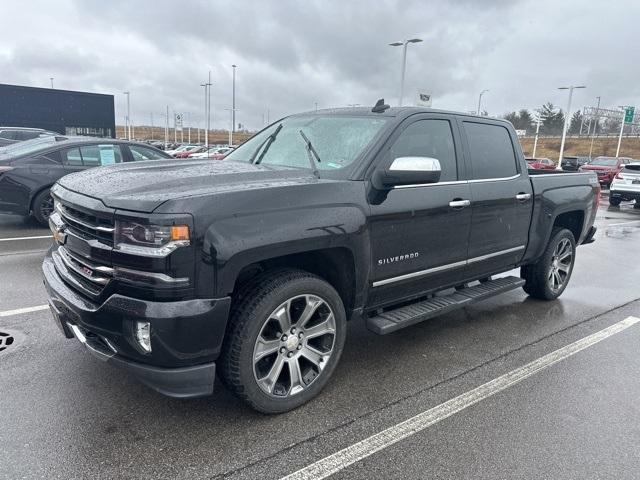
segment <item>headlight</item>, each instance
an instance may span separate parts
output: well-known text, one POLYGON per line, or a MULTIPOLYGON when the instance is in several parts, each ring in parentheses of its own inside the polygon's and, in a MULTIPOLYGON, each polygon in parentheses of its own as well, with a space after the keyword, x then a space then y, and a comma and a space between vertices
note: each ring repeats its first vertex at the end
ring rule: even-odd
POLYGON ((115 248, 128 253, 145 256, 162 257, 166 256, 179 247, 190 245, 190 238, 189 227, 186 225, 177 225, 167 226, 147 224, 141 224, 133 222, 123 221, 116 221, 115 230, 115 248))

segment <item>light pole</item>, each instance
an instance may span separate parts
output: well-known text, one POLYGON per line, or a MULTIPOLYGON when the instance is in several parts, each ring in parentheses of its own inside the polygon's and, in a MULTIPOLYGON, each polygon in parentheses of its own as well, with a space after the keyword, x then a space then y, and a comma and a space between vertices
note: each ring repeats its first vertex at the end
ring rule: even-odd
POLYGON ((127 112, 125 129, 125 133, 127 137, 128 140, 131 140, 131 131, 130 110, 130 92, 128 91, 124 91, 126 92, 122 92, 126 95, 127 99, 127 112))
POLYGON ((51 87, 52 90, 54 87, 53 83, 54 77, 50 77, 51 87))
POLYGON ((208 81, 203 84, 200 84, 200 86, 204 87, 204 114, 205 142, 205 146, 208 150, 209 143, 208 142, 208 134, 210 126, 210 86, 212 85, 211 80, 211 72, 209 70, 208 81))
POLYGON ((571 116, 571 104, 573 92, 574 89, 582 89, 587 87, 585 86, 574 86, 572 85, 567 87, 558 87, 559 90, 569 90, 569 95, 568 104, 565 116, 565 120, 564 124, 558 163, 556 169, 561 170, 562 169, 561 164, 564 152, 564 149, 567 131, 571 116))
POLYGON ((165 128, 164 145, 164 149, 167 150, 168 144, 168 139, 169 119, 169 107, 167 104, 166 109, 166 115, 165 120, 166 118, 165 128))
MULTIPOLYGON (((590 145, 589 158, 590 159, 592 155, 593 146, 596 133, 596 131, 599 121, 600 117, 596 116, 590 145)), ((599 113, 599 110, 601 98, 600 96, 597 97, 597 101, 598 99, 596 110, 596 115, 600 114, 599 113)))
POLYGON ((534 144, 533 150, 532 157, 535 158, 539 134, 539 130, 541 121, 541 117, 540 112, 538 112, 538 116, 536 124, 536 130, 534 144))
POLYGON ((489 92, 489 90, 487 89, 485 89, 481 91, 479 95, 478 106, 476 115, 477 114, 479 117, 481 110, 481 103, 484 93, 489 92))
POLYGON ((400 87, 399 100, 398 105, 401 106, 403 105, 404 86, 406 67, 407 47, 409 43, 418 43, 424 40, 417 38, 412 39, 406 40, 399 42, 395 42, 388 44, 395 47, 399 46, 403 46, 403 53, 401 69, 401 74, 400 87))
POLYGON ((232 98, 232 131, 235 132, 235 124, 236 120, 235 116, 236 108, 236 93, 235 95, 236 89, 235 85, 236 81, 236 71, 237 65, 233 64, 232 67, 233 67, 232 98))

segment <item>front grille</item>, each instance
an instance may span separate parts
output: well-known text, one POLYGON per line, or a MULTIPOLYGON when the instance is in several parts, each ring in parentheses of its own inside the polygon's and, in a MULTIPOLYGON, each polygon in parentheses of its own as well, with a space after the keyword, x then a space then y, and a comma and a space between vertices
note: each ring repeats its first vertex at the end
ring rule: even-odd
POLYGON ((100 216, 99 214, 81 210, 72 205, 59 201, 56 204, 56 210, 62 218, 67 228, 77 235, 87 240, 96 239, 105 244, 111 246, 113 245, 113 234, 114 230, 113 221, 111 217, 100 216))
POLYGON ((71 252, 62 245, 53 254, 54 264, 58 272, 65 281, 73 288, 90 297, 98 297, 113 277, 113 269, 108 266, 95 263, 90 261, 85 258, 71 252))

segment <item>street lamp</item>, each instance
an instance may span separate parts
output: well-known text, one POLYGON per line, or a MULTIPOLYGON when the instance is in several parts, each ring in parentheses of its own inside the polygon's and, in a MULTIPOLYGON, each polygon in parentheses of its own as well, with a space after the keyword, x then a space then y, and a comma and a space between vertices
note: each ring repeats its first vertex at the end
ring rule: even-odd
POLYGON ((589 155, 589 159, 591 158, 592 154, 594 141, 598 124, 600 119, 599 114, 599 110, 600 106, 601 98, 600 96, 597 96, 596 118, 595 118, 590 147, 589 155))
POLYGON ((561 170, 561 164, 564 152, 564 149, 567 131, 571 116, 571 104, 573 92, 574 89, 582 89, 587 87, 585 86, 574 86, 573 85, 566 87, 558 87, 559 90, 569 90, 569 96, 567 110, 565 116, 565 120, 564 124, 558 163, 556 169, 561 170))
POLYGON ((131 140, 131 131, 130 110, 130 92, 128 91, 124 91, 126 92, 122 92, 126 95, 127 99, 127 112, 125 129, 125 133, 127 137, 128 140, 131 140))
POLYGON ((403 53, 401 71, 400 91, 398 103, 401 107, 403 103, 404 85, 405 75, 406 69, 406 65, 407 47, 409 43, 418 43, 424 40, 417 38, 412 38, 414 39, 405 40, 401 42, 393 42, 388 45, 396 47, 399 46, 403 46, 403 53))
POLYGON ((208 140, 208 135, 210 127, 210 88, 212 84, 211 81, 211 71, 209 71, 208 77, 208 81, 203 84, 200 84, 200 86, 204 87, 204 107, 205 117, 204 121, 205 129, 205 146, 207 149, 209 145, 208 140))
POLYGON ((54 88, 54 84, 53 83, 54 77, 50 77, 51 86, 52 90, 54 88))
POLYGON ((233 69, 232 94, 232 131, 235 132, 235 127, 236 117, 235 119, 236 105, 235 93, 236 71, 237 65, 234 64, 232 65, 233 69))
POLYGON ((490 91, 487 89, 485 89, 481 91, 479 95, 478 106, 476 115, 477 114, 479 117, 481 110, 481 103, 484 92, 485 93, 490 91))

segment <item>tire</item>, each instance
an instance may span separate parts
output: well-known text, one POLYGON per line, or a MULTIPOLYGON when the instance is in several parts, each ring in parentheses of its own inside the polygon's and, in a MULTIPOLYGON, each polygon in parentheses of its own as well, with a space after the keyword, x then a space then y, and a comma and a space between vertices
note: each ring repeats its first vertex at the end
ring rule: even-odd
POLYGON ((231 310, 229 324, 223 345, 219 366, 219 373, 222 380, 229 389, 253 408, 267 414, 281 413, 297 408, 314 397, 322 390, 334 371, 342 353, 346 335, 346 316, 342 300, 334 288, 321 278, 300 270, 287 269, 263 273, 239 291, 231 310), (304 320, 302 314, 311 311, 311 316, 304 320))
POLYGON ((636 200, 634 204, 634 209, 640 209, 640 201, 638 200, 636 200))
POLYGON ((622 199, 618 198, 609 197, 609 204, 612 206, 616 207, 620 205, 622 199))
POLYGON ((48 219, 53 210, 53 199, 50 194, 50 189, 45 189, 36 195, 33 201, 32 206, 32 214, 35 219, 41 224, 48 227, 48 219))
POLYGON ((572 232, 567 229, 555 227, 552 232, 551 237, 543 254, 537 263, 521 267, 521 276, 526 282, 522 289, 532 297, 544 300, 553 300, 559 297, 565 289, 570 279, 575 262, 576 250, 575 240, 572 232))

